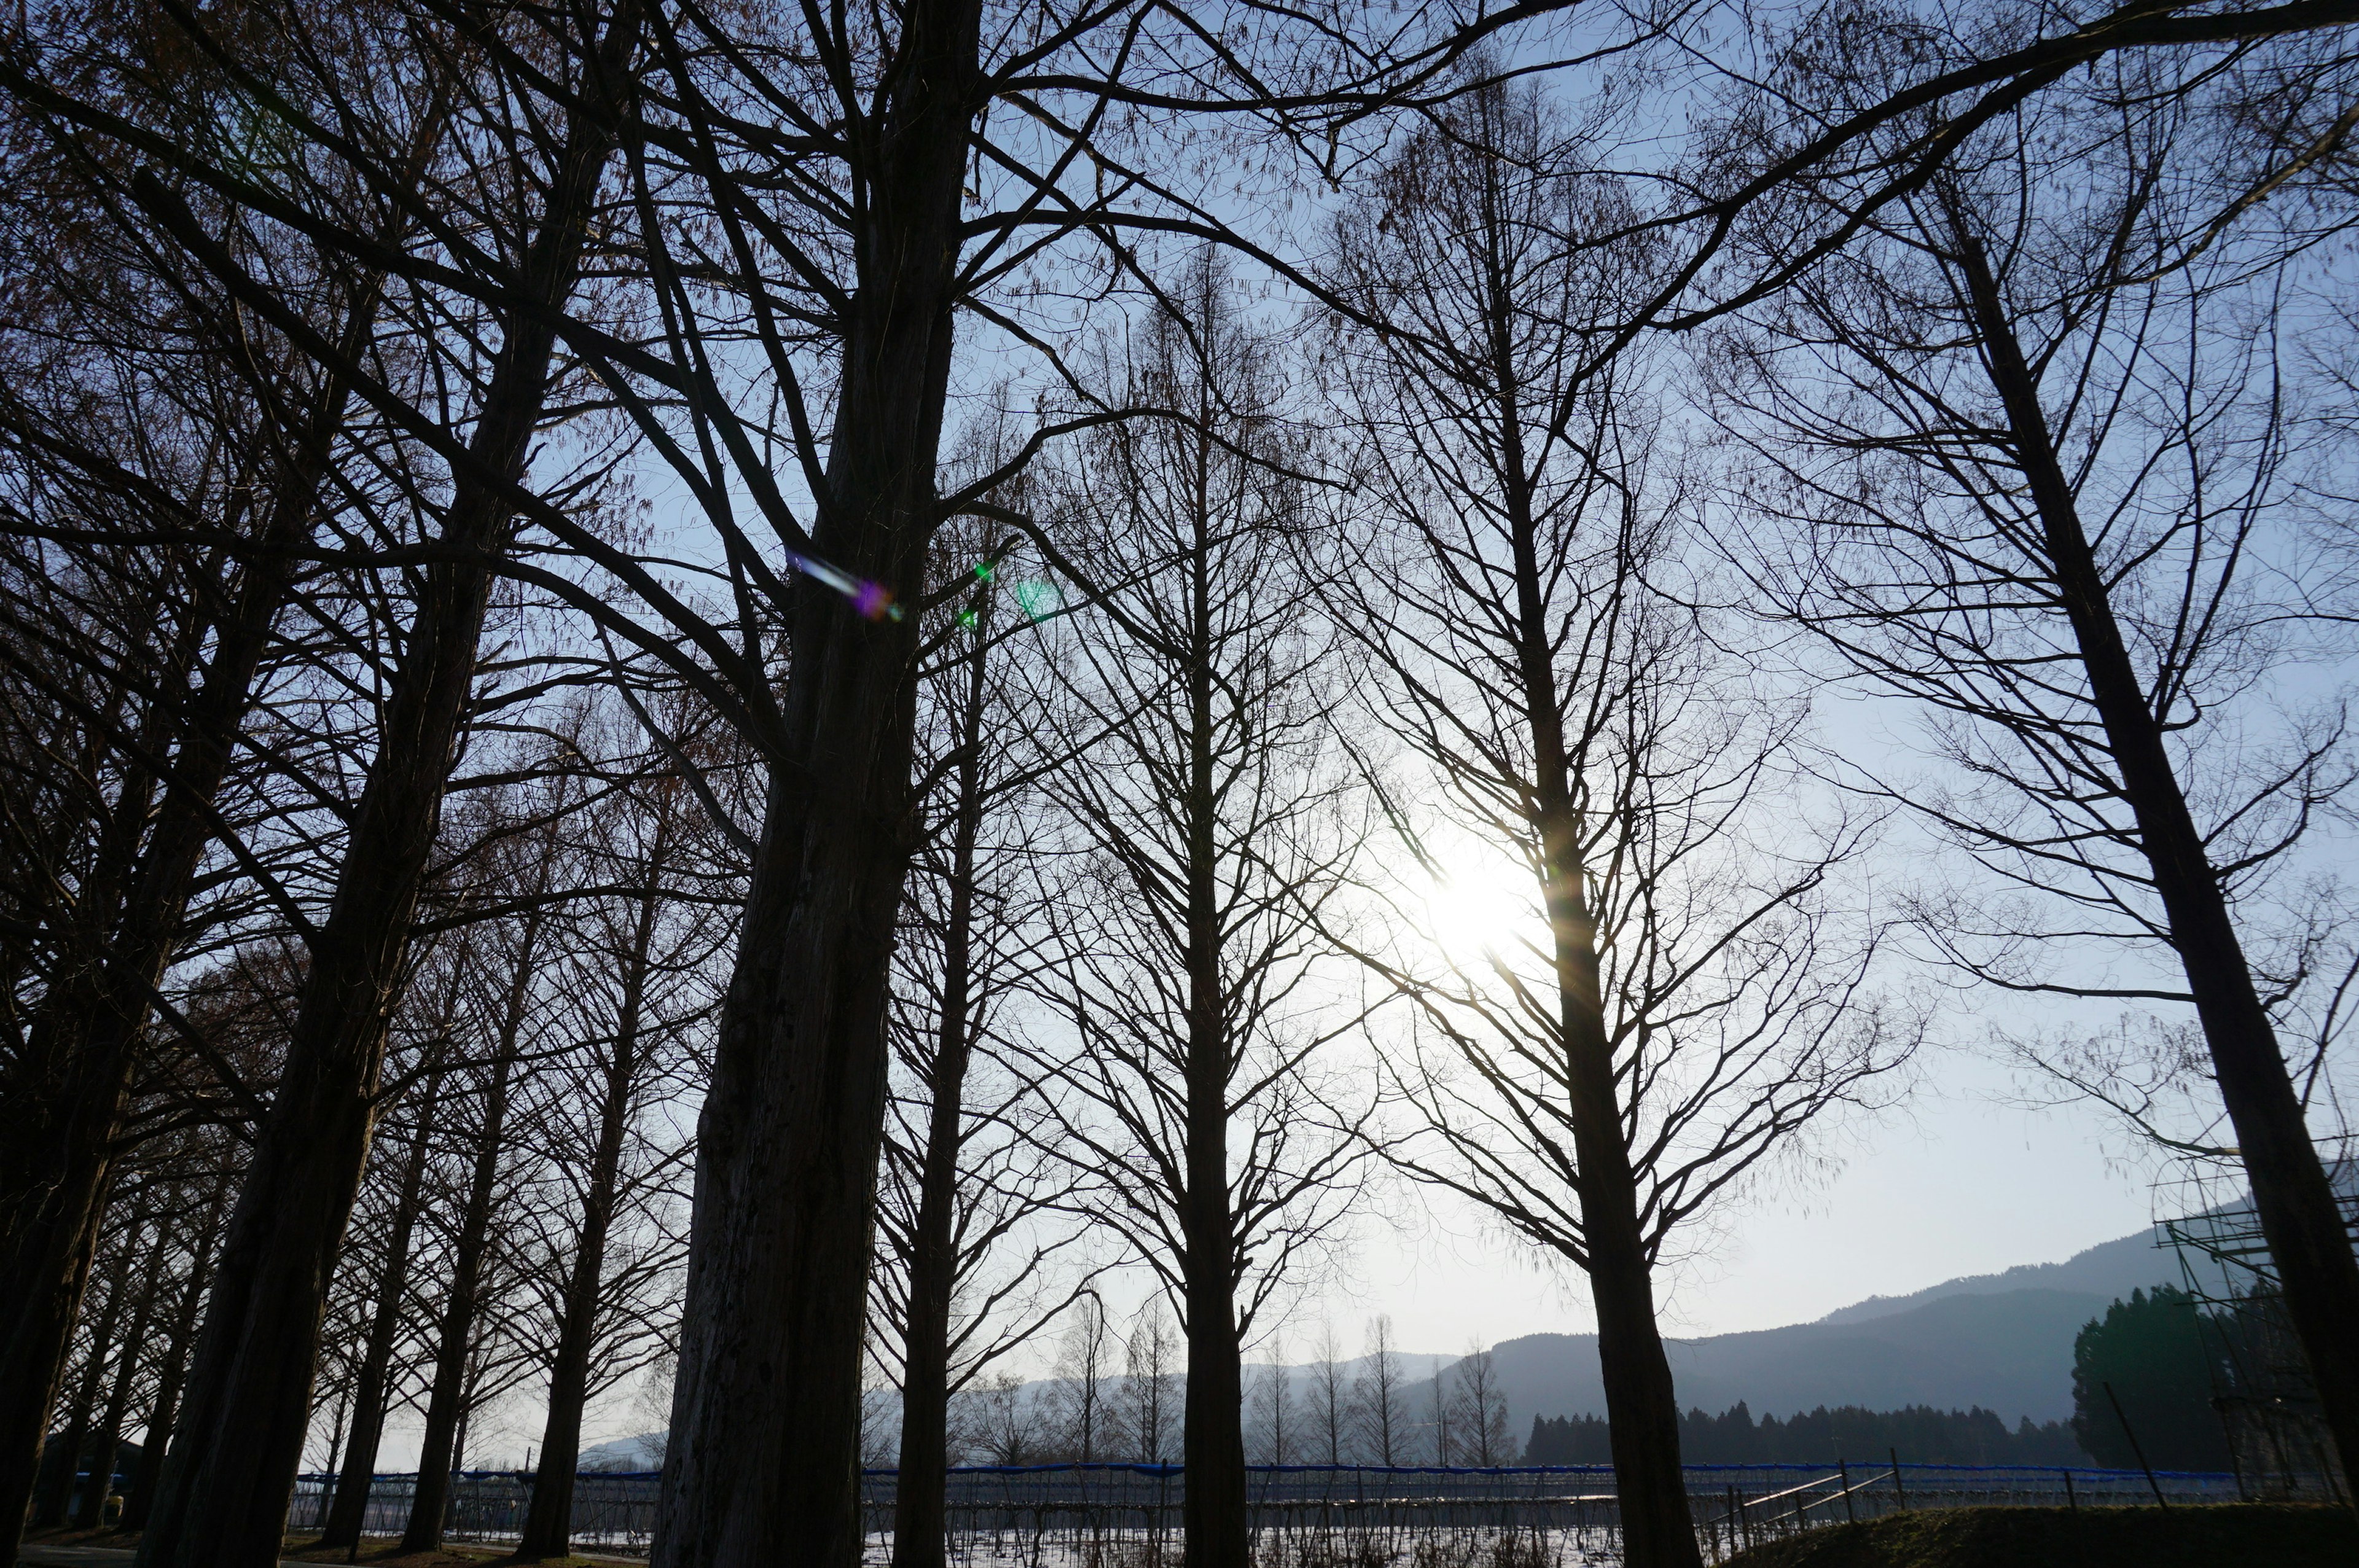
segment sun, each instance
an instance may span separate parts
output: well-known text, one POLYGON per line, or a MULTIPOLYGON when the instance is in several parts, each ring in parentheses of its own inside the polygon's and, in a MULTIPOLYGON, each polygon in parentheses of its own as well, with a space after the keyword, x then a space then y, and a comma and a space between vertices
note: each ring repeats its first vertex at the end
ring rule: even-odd
POLYGON ((1527 869, 1493 849, 1471 843, 1437 860, 1442 873, 1430 880, 1423 892, 1427 936, 1454 967, 1485 967, 1503 961, 1519 966, 1545 938, 1546 926, 1538 887, 1527 869))

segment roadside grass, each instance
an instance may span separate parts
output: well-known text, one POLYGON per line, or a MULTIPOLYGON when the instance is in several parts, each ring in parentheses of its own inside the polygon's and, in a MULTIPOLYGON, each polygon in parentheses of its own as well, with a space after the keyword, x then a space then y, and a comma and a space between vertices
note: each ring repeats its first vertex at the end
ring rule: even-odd
POLYGON ((1919 1511, 1821 1528, 1761 1544, 1726 1560, 1723 1568, 2351 1568, 2359 1563, 2359 1521, 2349 1509, 2327 1505, 2223 1504, 2170 1508, 2068 1509, 2012 1507, 1919 1511))

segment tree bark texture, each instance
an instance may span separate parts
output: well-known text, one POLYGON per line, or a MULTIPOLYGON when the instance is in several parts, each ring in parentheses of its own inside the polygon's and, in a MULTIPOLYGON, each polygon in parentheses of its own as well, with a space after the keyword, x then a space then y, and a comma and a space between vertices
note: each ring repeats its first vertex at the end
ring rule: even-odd
POLYGON ((955 1231, 960 1167, 964 1146, 963 1093, 972 1051, 972 977, 976 845, 983 811, 982 718, 986 697, 984 640, 979 633, 971 658, 959 743, 962 754, 952 773, 956 792, 944 935, 939 1036, 929 1078, 929 1123, 920 1174, 919 1206, 912 1234, 904 1355, 902 1415, 894 1520, 894 1568, 944 1568, 946 1537, 948 1343, 958 1263, 955 1231))
POLYGON ((509 313, 464 464, 456 466, 442 537, 461 557, 429 565, 397 667, 327 918, 310 943, 310 962, 288 1046, 286 1066, 239 1195, 153 1519, 139 1548, 139 1568, 231 1568, 263 1561, 277 1549, 300 1457, 327 1286, 367 1158, 386 1028, 471 687, 493 575, 482 560, 505 547, 513 516, 506 491, 520 481, 550 383, 556 318, 574 287, 602 175, 615 141, 614 107, 636 39, 636 13, 627 7, 611 22, 592 64, 589 109, 574 115, 538 231, 524 252, 520 294, 536 304, 509 313))
MULTIPOLYGON (((795 586, 783 719, 734 970, 723 1004, 712 1076, 701 1117, 681 1356, 652 1568, 854 1567, 863 1543, 857 1502, 860 1386, 876 1166, 885 1106, 888 963, 907 861, 916 620, 866 622, 839 595, 804 577, 795 586)), ((935 477, 954 324, 962 183, 970 129, 980 103, 975 0, 919 0, 907 9, 895 77, 859 136, 870 157, 854 242, 861 269, 847 319, 842 388, 813 543, 825 559, 913 600, 936 517, 935 477)))
POLYGON ((352 1547, 359 1541, 364 1527, 383 1429, 393 1349, 403 1325, 412 1243, 420 1209, 428 1149, 441 1091, 442 1069, 439 1062, 423 1085, 417 1130, 403 1173, 388 1230, 386 1262, 360 1367, 354 1379, 351 1431, 320 1545, 326 1547, 352 1547))
POLYGON ((2090 687, 2202 1029, 2222 1098, 2236 1134, 2255 1206, 2344 1474, 2359 1477, 2359 1261, 2236 931, 2230 907, 2114 613, 2111 596, 2055 449, 2038 389, 1979 243, 1960 225, 1961 257, 1989 373, 2008 420, 2010 437, 2040 518, 2051 569, 2090 683, 2090 687))

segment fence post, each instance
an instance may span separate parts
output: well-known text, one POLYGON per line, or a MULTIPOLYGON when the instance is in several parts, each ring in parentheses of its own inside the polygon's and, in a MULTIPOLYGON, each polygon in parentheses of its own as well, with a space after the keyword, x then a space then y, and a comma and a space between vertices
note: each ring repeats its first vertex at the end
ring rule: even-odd
POLYGON ((1904 1484, 1897 1454, 1897 1447, 1887 1450, 1891 1462, 1891 1472, 1900 1511, 1908 1511, 1908 1505, 1904 1484))
POLYGON ((2109 1382, 2102 1384, 2145 1475, 2158 1506, 2167 1509, 2168 1504, 2153 1471, 2147 1461, 2122 1407, 2109 1382))
POLYGON ((1851 1491, 1851 1485, 1848 1479, 1847 1463, 1840 1455, 1838 1461, 1840 1477, 1843 1490, 1843 1498, 1845 1504, 1847 1522, 1856 1523, 1856 1513, 1851 1491))
POLYGON ((2077 1512, 2077 1498, 2074 1488, 2071 1471, 2068 1465, 2061 1470, 2068 1504, 2068 1508, 2071 1511, 2077 1512))

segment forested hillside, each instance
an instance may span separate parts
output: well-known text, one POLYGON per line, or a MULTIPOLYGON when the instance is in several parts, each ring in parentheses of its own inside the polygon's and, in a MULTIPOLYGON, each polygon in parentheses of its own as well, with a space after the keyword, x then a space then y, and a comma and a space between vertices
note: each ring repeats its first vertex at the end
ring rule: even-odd
MULTIPOLYGON (((1743 1401, 1715 1416, 1692 1408, 1680 1418, 1681 1452, 1690 1464, 1831 1464, 1845 1458, 1855 1464, 1884 1463, 1896 1453, 1903 1463, 1975 1465, 2090 1465, 2067 1422, 2036 1424, 2025 1416, 2012 1430, 1999 1415, 1982 1408, 1946 1411, 1919 1406, 1881 1412, 1854 1406, 1820 1407, 1780 1421, 1773 1412, 1756 1419, 1743 1401)), ((1608 1423, 1600 1417, 1535 1418, 1523 1456, 1527 1465, 1591 1465, 1611 1463, 1608 1423)))

